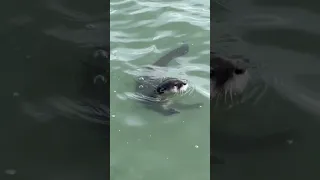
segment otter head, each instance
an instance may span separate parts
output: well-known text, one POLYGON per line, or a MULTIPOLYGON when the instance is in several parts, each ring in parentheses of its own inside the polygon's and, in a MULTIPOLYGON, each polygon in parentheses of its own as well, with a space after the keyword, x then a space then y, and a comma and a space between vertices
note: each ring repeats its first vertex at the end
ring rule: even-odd
POLYGON ((188 88, 188 84, 186 80, 182 80, 175 78, 167 78, 156 87, 156 93, 159 95, 171 95, 178 94, 186 92, 188 88))
POLYGON ((211 60, 212 66, 210 74, 210 76, 212 83, 212 88, 213 94, 221 93, 233 95, 242 93, 246 87, 249 80, 249 74, 247 68, 241 66, 234 63, 230 60, 227 60, 220 57, 218 57, 214 55, 212 59, 211 60))

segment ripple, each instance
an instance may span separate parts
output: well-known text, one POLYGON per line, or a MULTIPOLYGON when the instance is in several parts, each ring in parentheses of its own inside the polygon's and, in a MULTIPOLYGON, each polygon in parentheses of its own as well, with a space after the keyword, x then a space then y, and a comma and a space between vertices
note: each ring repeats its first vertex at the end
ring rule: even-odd
MULTIPOLYGON (((188 1, 155 1, 133 0, 114 0, 111 4, 112 13, 110 18, 112 24, 110 33, 111 47, 111 65, 112 73, 115 77, 111 81, 111 86, 116 89, 118 95, 111 97, 112 105, 112 110, 121 114, 116 121, 113 121, 112 127, 117 127, 124 133, 124 129, 128 129, 128 134, 121 136, 123 138, 122 142, 131 142, 125 145, 132 147, 136 146, 137 150, 145 155, 149 150, 149 146, 155 147, 155 152, 165 152, 162 158, 157 153, 147 158, 157 163, 161 158, 169 164, 160 167, 165 168, 171 167, 175 161, 176 155, 170 156, 166 153, 166 145, 160 145, 164 138, 169 138, 171 142, 178 141, 187 144, 185 147, 190 145, 190 141, 182 142, 177 138, 175 134, 183 134, 187 123, 184 119, 196 119, 201 115, 199 114, 187 111, 176 116, 170 117, 164 119, 162 115, 143 106, 139 101, 156 101, 159 99, 147 97, 134 91, 136 86, 135 81, 139 81, 140 77, 145 75, 156 78, 173 77, 187 79, 190 85, 187 92, 173 97, 189 103, 197 101, 196 103, 201 103, 206 100, 209 101, 209 86, 210 82, 209 77, 209 68, 210 20, 210 12, 208 6, 198 4, 188 1), (171 50, 177 48, 181 43, 187 43, 190 48, 189 53, 171 61, 168 67, 155 67, 151 64, 171 50), (152 133, 152 138, 146 139, 142 137, 149 137, 152 133), (123 109, 127 110, 123 114, 123 109), (143 139, 138 142, 137 139, 143 139), (165 129, 167 133, 163 133, 165 129)), ((154 174, 149 176, 145 173, 151 168, 156 168, 155 164, 146 166, 144 163, 137 164, 138 174, 146 175, 145 179, 150 179, 154 178, 154 174)), ((199 108, 198 113, 207 112, 210 107, 199 108)), ((120 141, 116 141, 113 146, 116 152, 117 147, 122 146, 120 141)), ((124 178, 131 179, 127 174, 124 178)), ((202 137, 200 132, 196 137, 202 137)), ((170 177, 162 176, 165 179, 170 177)), ((180 176, 175 179, 182 179, 180 176)))
POLYGON ((46 2, 47 8, 60 14, 65 15, 66 18, 71 19, 74 21, 85 22, 92 22, 98 20, 105 19, 108 15, 105 13, 93 16, 85 13, 81 11, 79 11, 69 8, 59 0, 46 0, 46 2))

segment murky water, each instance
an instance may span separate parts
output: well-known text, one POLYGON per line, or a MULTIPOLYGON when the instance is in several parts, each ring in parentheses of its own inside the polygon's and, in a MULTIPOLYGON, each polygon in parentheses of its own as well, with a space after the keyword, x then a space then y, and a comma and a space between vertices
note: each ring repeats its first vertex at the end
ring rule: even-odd
MULTIPOLYGON (((51 0, 39 1, 35 0, 26 2, 11 1, 2 2, 0 7, 1 11, 1 28, 0 32, 1 42, 1 80, 2 84, 1 93, 1 128, 0 179, 92 179, 99 179, 104 180, 108 178, 108 143, 106 126, 91 122, 92 118, 83 113, 84 108, 78 104, 86 99, 95 99, 90 93, 95 88, 89 83, 93 81, 86 75, 86 67, 82 62, 95 60, 96 46, 100 47, 108 44, 108 9, 105 1, 96 1, 96 3, 79 3, 79 1, 67 1, 51 0)), ((98 95, 95 98, 105 98, 98 95)))
POLYGON ((210 116, 209 85, 210 5, 212 11, 211 32, 213 48, 220 53, 230 56, 236 55, 249 59, 253 68, 249 70, 253 79, 245 93, 246 101, 228 108, 218 105, 211 112, 215 133, 213 146, 217 154, 225 159, 226 164, 211 166, 211 178, 222 179, 316 179, 319 175, 317 168, 319 162, 317 154, 320 148, 317 142, 319 135, 319 60, 318 46, 319 42, 319 3, 312 1, 278 1, 250 0, 240 1, 230 0, 212 4, 208 1, 150 1, 112 0, 108 11, 107 1, 88 2, 52 0, 39 1, 35 0, 26 2, 8 1, 1 2, 0 32, 1 42, 1 99, 2 104, 0 170, 0 179, 102 179, 108 179, 109 159, 109 139, 105 120, 109 113, 106 107, 108 87, 103 79, 107 73, 104 68, 108 54, 104 51, 109 44, 109 22, 108 13, 110 13, 110 51, 111 141, 111 180, 198 179, 209 179, 210 116), (185 42, 191 47, 188 54, 173 61, 163 73, 167 75, 190 80, 193 91, 179 99, 187 103, 203 103, 202 108, 182 111, 179 115, 165 117, 145 107, 133 99, 135 80, 133 76, 138 68, 152 63, 167 52, 185 42), (258 137, 272 137, 264 141, 254 141, 258 137), (241 140, 253 141, 254 146, 241 140), (227 144, 224 137, 229 137, 227 144))
MULTIPOLYGON (((243 103, 226 110, 216 108, 212 115, 216 130, 223 134, 234 135, 228 140, 235 142, 243 137, 250 139, 261 137, 271 137, 269 142, 251 148, 242 143, 238 141, 238 145, 219 147, 213 144, 213 148, 217 147, 217 152, 226 158, 227 164, 214 166, 212 176, 218 179, 289 179, 315 178, 320 176, 316 168, 319 164, 317 153, 320 147, 317 141, 319 134, 319 102, 320 98, 319 71, 319 54, 317 50, 319 40, 320 25, 316 23, 319 19, 319 8, 314 1, 287 1, 283 0, 277 1, 247 0, 245 1, 223 1, 224 8, 217 6, 213 13, 212 34, 216 50, 225 55, 240 55, 248 59, 255 68, 250 69, 252 77, 251 85, 244 94, 250 98, 243 103), (279 137, 270 136, 279 133, 279 137)), ((219 142, 219 137, 214 138, 219 142)))

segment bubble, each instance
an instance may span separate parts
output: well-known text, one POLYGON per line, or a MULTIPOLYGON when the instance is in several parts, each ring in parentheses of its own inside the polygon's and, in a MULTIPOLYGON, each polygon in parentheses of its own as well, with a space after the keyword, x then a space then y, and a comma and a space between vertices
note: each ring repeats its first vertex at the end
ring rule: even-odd
POLYGON ((95 76, 93 81, 94 83, 95 84, 96 84, 97 80, 101 80, 105 85, 107 82, 107 81, 103 75, 99 75, 95 76))
POLYGON ((195 148, 199 148, 199 146, 197 145, 195 145, 195 148))
POLYGON ((143 88, 143 85, 140 85, 139 87, 140 89, 143 88))

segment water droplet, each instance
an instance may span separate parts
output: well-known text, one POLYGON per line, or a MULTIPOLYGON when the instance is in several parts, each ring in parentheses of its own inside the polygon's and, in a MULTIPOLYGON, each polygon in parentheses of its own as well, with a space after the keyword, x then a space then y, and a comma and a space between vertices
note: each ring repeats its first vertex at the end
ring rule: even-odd
POLYGON ((199 146, 197 145, 195 145, 195 148, 199 148, 199 146))
POLYGON ((115 115, 112 115, 112 117, 115 117, 115 115))
POLYGON ((118 131, 120 132, 122 130, 119 129, 118 131))

